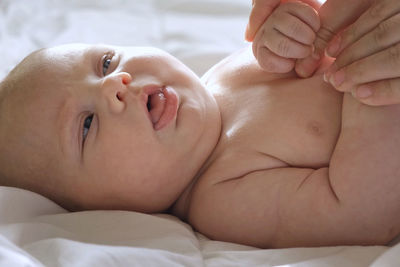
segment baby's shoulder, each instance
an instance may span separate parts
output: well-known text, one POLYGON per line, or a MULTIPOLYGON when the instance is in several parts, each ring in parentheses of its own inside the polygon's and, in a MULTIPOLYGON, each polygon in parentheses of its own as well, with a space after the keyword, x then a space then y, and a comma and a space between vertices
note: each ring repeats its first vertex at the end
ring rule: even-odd
POLYGON ((219 62, 203 75, 202 79, 204 83, 211 86, 216 84, 231 88, 236 86, 241 87, 248 85, 250 82, 252 85, 284 78, 295 77, 295 73, 293 72, 285 74, 275 74, 264 71, 257 62, 252 52, 251 45, 230 55, 219 62))

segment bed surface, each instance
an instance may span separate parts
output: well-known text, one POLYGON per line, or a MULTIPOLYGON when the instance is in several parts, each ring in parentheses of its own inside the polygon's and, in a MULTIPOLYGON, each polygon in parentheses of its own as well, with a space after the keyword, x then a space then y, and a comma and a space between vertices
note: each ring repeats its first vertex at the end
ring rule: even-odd
MULTIPOLYGON (((190 226, 169 215, 151 215, 122 211, 91 211, 70 213, 44 197, 28 191, 9 187, 0 187, 0 266, 216 266, 400 266, 400 245, 384 246, 353 246, 265 250, 224 242, 213 241, 193 231, 190 226)), ((11 68, 30 52, 39 48, 74 42, 125 45, 151 45, 165 50, 176 56, 200 75, 222 58, 247 45, 243 39, 244 31, 252 0, 111 0, 72 0, 68 1, 54 0, 1 0, 0 5, 0 46, 2 50, 2 63, 0 67, 0 78, 4 77, 11 68)))
POLYGON ((0 266, 7 266, 153 266, 292 266, 367 266, 375 262, 372 266, 393 266, 399 260, 400 247, 396 246, 391 248, 381 246, 359 247, 361 246, 310 248, 301 248, 265 250, 229 243, 209 240, 200 234, 192 231, 190 226, 169 215, 151 215, 122 211, 90 211, 69 213, 49 200, 35 193, 15 188, 0 187, 0 266))

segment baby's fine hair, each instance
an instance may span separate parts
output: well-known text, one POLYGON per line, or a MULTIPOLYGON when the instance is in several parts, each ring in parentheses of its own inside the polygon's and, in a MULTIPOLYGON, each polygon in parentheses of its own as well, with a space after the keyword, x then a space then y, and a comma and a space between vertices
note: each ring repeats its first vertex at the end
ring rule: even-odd
POLYGON ((37 63, 36 58, 40 50, 29 55, 13 68, 10 72, 0 83, 0 186, 7 186, 16 187, 33 191, 51 198, 52 191, 54 181, 51 177, 52 174, 50 170, 51 166, 55 164, 51 159, 51 155, 46 152, 46 148, 40 146, 34 133, 33 133, 23 125, 30 119, 30 114, 19 107, 25 105, 31 100, 35 90, 41 86, 41 74, 46 66, 37 63))
MULTIPOLYGON (((15 92, 21 91, 24 86, 23 78, 23 74, 20 68, 24 63, 24 60, 12 69, 8 75, 0 82, 0 148, 1 146, 0 155, 0 185, 4 186, 25 187, 23 182, 13 170, 17 170, 18 169, 16 165, 18 165, 19 169, 23 169, 22 162, 18 163, 18 151, 14 151, 10 148, 12 139, 14 139, 12 135, 13 131, 12 122, 17 114, 13 114, 10 108, 10 99, 15 92)), ((14 108, 13 110, 18 110, 14 108)))

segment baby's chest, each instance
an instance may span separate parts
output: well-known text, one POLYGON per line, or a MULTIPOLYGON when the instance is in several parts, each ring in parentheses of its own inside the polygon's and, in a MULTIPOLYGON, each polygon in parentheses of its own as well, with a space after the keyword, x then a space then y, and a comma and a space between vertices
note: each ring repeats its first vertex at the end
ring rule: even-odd
POLYGON ((291 166, 316 168, 328 165, 340 131, 341 119, 342 94, 338 93, 318 79, 313 78, 308 80, 281 80, 247 88, 237 88, 227 96, 219 98, 223 122, 221 142, 222 150, 229 154, 233 165, 239 165, 238 161, 243 161, 243 154, 255 155, 265 158, 267 168, 267 161, 278 160, 291 166))

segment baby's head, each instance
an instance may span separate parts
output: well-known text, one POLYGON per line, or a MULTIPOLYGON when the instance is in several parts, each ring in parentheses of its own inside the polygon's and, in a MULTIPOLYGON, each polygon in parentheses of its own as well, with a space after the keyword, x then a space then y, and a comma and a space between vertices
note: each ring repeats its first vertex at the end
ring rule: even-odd
POLYGON ((74 44, 36 51, 23 60, 0 84, 0 185, 14 186, 37 192, 52 199, 70 210, 93 209, 124 209, 148 212, 157 212, 165 210, 175 201, 194 177, 213 149, 219 137, 220 125, 220 116, 215 100, 205 89, 198 77, 179 61, 166 53, 154 48, 97 46, 74 44))

